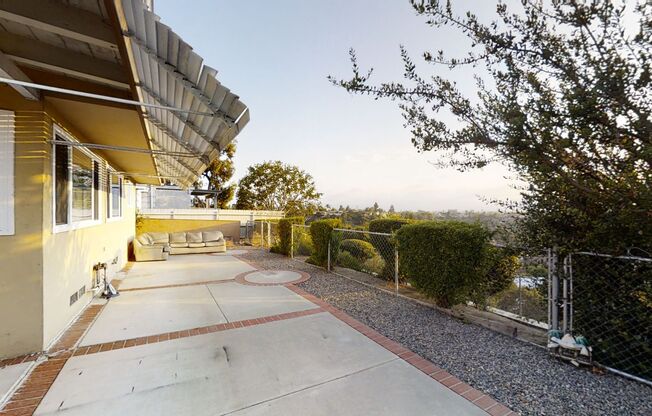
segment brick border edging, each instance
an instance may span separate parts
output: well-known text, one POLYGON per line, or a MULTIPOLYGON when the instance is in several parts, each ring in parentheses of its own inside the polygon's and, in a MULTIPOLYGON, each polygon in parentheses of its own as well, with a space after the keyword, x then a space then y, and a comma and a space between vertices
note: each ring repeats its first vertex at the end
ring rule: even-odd
POLYGON ((42 353, 34 353, 30 354, 27 354, 19 356, 0 360, 0 370, 7 366, 36 361, 41 354, 42 353))
MULTIPOLYGON (((444 370, 400 344, 388 338, 321 299, 289 283, 286 287, 307 300, 317 305, 321 308, 397 356, 465 399, 469 401, 482 410, 493 416, 511 416, 519 414, 506 406, 498 402, 488 395, 470 386, 444 370)), ((260 267, 254 261, 236 256, 258 270, 266 270, 260 267)))
POLYGON ((72 351, 107 303, 102 304, 91 304, 80 314, 74 322, 50 348, 43 353, 33 354, 32 361, 47 355, 47 360, 36 364, 28 376, 23 380, 22 384, 18 387, 0 410, 0 416, 24 416, 33 414, 69 358, 73 355, 72 351))
MULTIPOLYGON (((509 416, 518 414, 491 397, 477 390, 400 344, 388 338, 321 299, 294 285, 311 277, 307 272, 297 271, 308 276, 306 279, 282 284, 272 284, 286 287, 300 296, 318 306, 317 308, 247 320, 232 322, 161 334, 75 348, 82 336, 94 321, 106 304, 89 306, 54 345, 47 352, 55 354, 52 358, 37 365, 0 410, 0 416, 17 416, 32 415, 46 394, 67 361, 73 356, 86 355, 118 349, 228 330, 327 312, 430 377, 493 416, 509 416)), ((257 270, 240 273, 243 279, 246 274, 264 270, 251 261, 244 261, 257 270)), ((258 284, 246 282, 250 285, 258 285, 267 286, 271 284, 258 284)), ((10 360, 26 359, 21 356, 10 360)))
MULTIPOLYGON (((159 334, 155 335, 81 347, 71 347, 67 350, 61 351, 51 358, 37 365, 5 404, 4 408, 0 409, 0 416, 24 416, 33 414, 48 391, 67 361, 74 356, 87 355, 146 344, 151 344, 176 339, 218 332, 262 324, 270 322, 285 320, 317 314, 326 312, 321 308, 317 307, 311 309, 239 321, 159 334)), ((100 309, 95 315, 99 314, 100 309)))
POLYGON ((390 339, 319 298, 294 285, 287 285, 288 289, 317 305, 324 310, 389 351, 438 382, 464 398, 492 416, 510 416, 518 414, 489 396, 465 383, 426 359, 413 352, 401 344, 390 339))
POLYGON ((120 340, 101 344, 79 347, 74 351, 73 356, 89 355, 101 352, 127 348, 140 345, 151 344, 177 339, 218 332, 234 329, 258 325, 270 322, 286 320, 325 312, 322 308, 318 307, 305 310, 274 315, 264 317, 199 327, 186 330, 175 331, 148 336, 120 340))
POLYGON ((297 284, 307 281, 311 276, 307 273, 302 271, 296 270, 270 270, 272 269, 266 270, 258 269, 238 274, 234 279, 236 283, 249 286, 287 286, 297 284), (299 274, 301 276, 299 278, 292 281, 287 282, 269 283, 257 283, 246 280, 246 276, 250 274, 263 272, 264 271, 283 271, 295 273, 299 274))
MULTIPOLYGON (((235 279, 224 279, 220 280, 215 280, 201 281, 189 283, 184 283, 164 285, 145 287, 137 287, 133 288, 119 289, 119 292, 128 292, 155 289, 171 288, 192 286, 201 285, 218 284, 223 283, 234 282, 235 279)), ((117 290, 118 286, 113 285, 117 290)))

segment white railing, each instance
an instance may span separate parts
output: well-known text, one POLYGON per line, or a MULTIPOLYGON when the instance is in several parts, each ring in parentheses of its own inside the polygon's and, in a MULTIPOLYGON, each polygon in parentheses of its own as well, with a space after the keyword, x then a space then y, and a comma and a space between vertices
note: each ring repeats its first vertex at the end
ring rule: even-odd
POLYGON ((207 208, 192 208, 188 209, 141 209, 138 214, 145 218, 158 219, 181 219, 214 220, 240 221, 242 226, 252 221, 269 220, 276 220, 284 217, 284 211, 249 210, 215 209, 207 208))

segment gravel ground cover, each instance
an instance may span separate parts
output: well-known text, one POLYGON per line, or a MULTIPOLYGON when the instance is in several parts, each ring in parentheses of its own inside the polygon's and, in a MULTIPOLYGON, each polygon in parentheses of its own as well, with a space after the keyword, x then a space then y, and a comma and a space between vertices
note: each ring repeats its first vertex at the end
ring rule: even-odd
POLYGON ((524 415, 652 415, 652 388, 614 375, 597 375, 551 358, 543 349, 491 331, 482 327, 466 323, 430 308, 365 286, 301 262, 259 250, 250 250, 242 256, 262 269, 298 269, 310 273, 311 279, 297 286, 319 297, 388 337, 404 345, 469 384, 524 415))

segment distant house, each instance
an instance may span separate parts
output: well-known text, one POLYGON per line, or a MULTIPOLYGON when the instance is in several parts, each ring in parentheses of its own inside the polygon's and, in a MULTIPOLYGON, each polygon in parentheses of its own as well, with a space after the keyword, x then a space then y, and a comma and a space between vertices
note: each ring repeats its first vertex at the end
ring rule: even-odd
POLYGON ((217 81, 215 70, 204 65, 201 57, 153 13, 151 0, 24 0, 0 2, 0 359, 46 349, 92 298, 97 281, 92 265, 107 262, 110 275, 121 269, 128 261, 128 246, 135 233, 136 184, 159 186, 168 182, 187 188, 249 122, 249 111, 236 95, 217 81))

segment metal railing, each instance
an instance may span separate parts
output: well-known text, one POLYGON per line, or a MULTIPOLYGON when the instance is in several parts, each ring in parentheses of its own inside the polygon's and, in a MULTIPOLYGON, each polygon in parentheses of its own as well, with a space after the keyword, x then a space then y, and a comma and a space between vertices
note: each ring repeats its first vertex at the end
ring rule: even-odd
POLYGON ((284 211, 248 210, 223 209, 201 208, 175 209, 155 209, 145 208, 139 210, 139 215, 145 218, 160 219, 185 219, 208 220, 216 220, 239 221, 243 225, 251 221, 264 221, 277 220, 284 217, 284 211))

